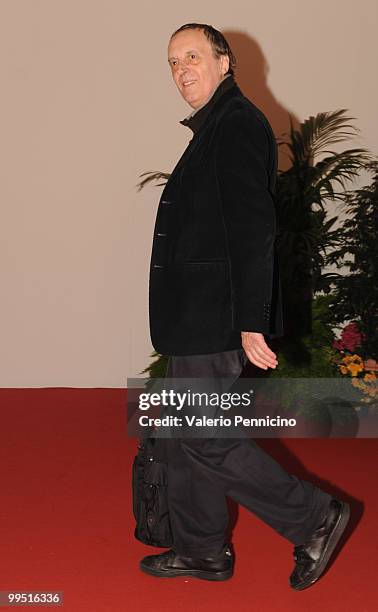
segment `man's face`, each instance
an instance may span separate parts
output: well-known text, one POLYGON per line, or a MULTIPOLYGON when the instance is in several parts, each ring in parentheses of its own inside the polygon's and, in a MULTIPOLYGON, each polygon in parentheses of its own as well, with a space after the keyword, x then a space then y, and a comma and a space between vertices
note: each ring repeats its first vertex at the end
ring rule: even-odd
POLYGON ((229 56, 224 55, 217 59, 214 56, 212 46, 201 29, 189 29, 180 32, 171 39, 168 48, 168 61, 171 68, 173 78, 182 96, 191 107, 195 109, 203 105, 223 78, 229 67, 229 56))

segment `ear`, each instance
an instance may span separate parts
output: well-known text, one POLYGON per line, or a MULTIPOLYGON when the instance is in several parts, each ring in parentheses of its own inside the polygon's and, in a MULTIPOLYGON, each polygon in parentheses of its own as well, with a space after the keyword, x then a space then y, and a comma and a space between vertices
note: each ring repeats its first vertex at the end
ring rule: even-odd
POLYGON ((228 72, 229 66, 229 59, 228 55, 222 55, 221 58, 221 70, 223 75, 224 75, 228 72))

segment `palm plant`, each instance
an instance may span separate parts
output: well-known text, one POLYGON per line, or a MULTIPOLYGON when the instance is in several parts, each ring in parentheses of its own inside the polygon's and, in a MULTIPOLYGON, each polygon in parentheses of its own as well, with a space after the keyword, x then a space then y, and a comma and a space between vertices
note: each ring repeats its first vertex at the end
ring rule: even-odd
POLYGON ((336 111, 321 113, 305 120, 296 131, 290 118, 290 133, 284 135, 278 142, 279 146, 287 146, 292 164, 289 169, 278 174, 276 204, 279 231, 277 239, 283 295, 285 328, 288 335, 299 338, 305 334, 311 333, 312 326, 311 313, 311 302, 315 293, 322 291, 328 293, 336 273, 324 272, 327 254, 337 243, 339 235, 335 226, 338 216, 334 215, 329 218, 327 213, 331 202, 339 202, 345 200, 347 184, 357 176, 361 168, 371 159, 366 149, 353 148, 338 152, 329 149, 334 146, 358 135, 358 130, 351 122, 353 118, 346 115, 346 109, 336 111))
POLYGON ((300 260, 310 258, 314 292, 322 290, 328 286, 329 275, 320 273, 324 266, 327 247, 333 246, 335 236, 331 229, 337 219, 337 215, 326 221, 327 202, 344 200, 346 195, 346 184, 357 176, 360 170, 371 158, 365 149, 358 148, 348 149, 341 152, 330 151, 328 147, 357 136, 358 130, 350 122, 353 118, 346 116, 346 110, 342 109, 335 112, 321 113, 304 121, 298 130, 294 130, 290 119, 291 130, 288 139, 279 139, 279 145, 288 147, 292 166, 284 172, 279 172, 277 184, 277 207, 280 230, 278 243, 281 256, 281 271, 286 285, 292 283, 299 272, 293 264, 293 255, 300 260), (323 157, 315 163, 316 158, 323 157))
POLYGON ((372 174, 372 183, 346 195, 344 206, 347 217, 339 232, 337 246, 328 256, 327 263, 336 265, 337 269, 344 267, 348 268, 348 274, 340 275, 335 279, 330 310, 334 321, 338 324, 342 323, 346 320, 357 320, 359 327, 363 334, 362 349, 366 357, 376 356, 378 343, 378 216, 377 212, 378 204, 378 162, 374 161, 365 168, 372 174))

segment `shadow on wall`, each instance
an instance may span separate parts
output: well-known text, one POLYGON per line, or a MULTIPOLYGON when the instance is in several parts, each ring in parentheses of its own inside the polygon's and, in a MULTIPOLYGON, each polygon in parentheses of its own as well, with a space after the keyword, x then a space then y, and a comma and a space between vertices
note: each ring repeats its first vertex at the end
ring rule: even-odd
MULTIPOLYGON (((237 83, 244 95, 260 108, 267 118, 271 125, 276 138, 280 138, 284 132, 289 132, 290 128, 289 112, 277 101, 267 84, 269 65, 258 43, 247 34, 231 30, 224 30, 223 33, 236 57, 237 64, 235 72, 235 78, 237 83)), ((279 155, 278 166, 280 170, 287 170, 291 165, 287 147, 282 146, 278 148, 279 155)), ((300 122, 295 116, 291 115, 294 129, 298 129, 300 122)))

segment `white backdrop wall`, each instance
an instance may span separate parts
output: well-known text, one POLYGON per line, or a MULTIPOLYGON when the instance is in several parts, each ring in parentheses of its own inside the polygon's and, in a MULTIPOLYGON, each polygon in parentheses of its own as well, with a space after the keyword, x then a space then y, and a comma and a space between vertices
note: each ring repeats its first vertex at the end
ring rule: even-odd
MULTIPOLYGON (((191 110, 180 97, 172 81, 166 58, 169 35, 179 26, 190 21, 210 23, 224 32, 237 56, 239 67, 235 77, 240 87, 267 115, 277 136, 288 128, 288 113, 298 122, 320 111, 348 108, 362 132, 354 144, 378 152, 378 123, 376 117, 378 86, 376 75, 378 4, 375 0, 286 1, 256 0, 226 2, 194 0, 186 6, 169 0, 162 2, 105 0, 0 0, 0 68, 2 85, 0 123, 1 280, 0 323, 0 386, 7 387, 122 387, 148 364, 151 348, 148 325, 148 270, 154 219, 161 189, 151 185, 138 194, 135 187, 141 172, 152 170, 170 171, 192 135, 179 121, 191 110)), ((281 155, 281 168, 287 160, 281 155)))

